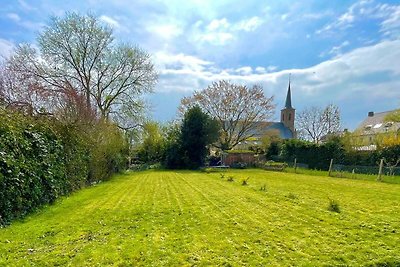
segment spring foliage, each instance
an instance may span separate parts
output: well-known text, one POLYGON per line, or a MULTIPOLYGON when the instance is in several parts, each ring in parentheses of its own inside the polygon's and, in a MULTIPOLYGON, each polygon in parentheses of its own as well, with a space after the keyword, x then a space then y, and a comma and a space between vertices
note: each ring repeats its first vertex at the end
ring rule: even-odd
POLYGON ((24 116, 21 114, 0 108, 0 225, 8 224, 12 220, 23 216, 44 204, 51 203, 60 196, 65 195, 84 186, 89 183, 97 182, 107 178, 114 172, 121 170, 125 165, 125 153, 126 147, 123 137, 117 128, 111 124, 101 123, 93 124, 91 132, 84 132, 73 124, 63 124, 53 118, 24 116))

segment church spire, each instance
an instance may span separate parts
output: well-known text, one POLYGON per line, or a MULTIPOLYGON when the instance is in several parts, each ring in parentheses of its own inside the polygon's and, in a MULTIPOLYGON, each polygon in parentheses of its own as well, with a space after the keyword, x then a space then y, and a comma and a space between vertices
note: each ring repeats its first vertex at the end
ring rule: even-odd
POLYGON ((292 109, 291 99, 291 95, 290 80, 290 73, 289 76, 289 82, 287 94, 285 105, 285 108, 288 109, 292 109))

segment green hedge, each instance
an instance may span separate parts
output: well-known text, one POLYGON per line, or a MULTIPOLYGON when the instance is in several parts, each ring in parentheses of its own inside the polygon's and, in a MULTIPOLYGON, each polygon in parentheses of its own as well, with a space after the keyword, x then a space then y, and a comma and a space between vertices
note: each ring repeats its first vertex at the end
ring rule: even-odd
POLYGON ((317 144, 300 140, 288 140, 284 141, 281 150, 281 154, 274 159, 281 160, 292 163, 295 157, 297 158, 297 162, 307 164, 310 169, 328 170, 330 161, 332 158, 335 164, 339 164, 353 166, 377 166, 382 158, 385 160, 385 164, 395 165, 400 156, 400 145, 381 148, 374 151, 354 151, 356 150, 347 151, 339 138, 337 138, 322 144, 317 144))
POLYGON ((53 118, 34 118, 0 109, 0 226, 10 223, 13 219, 22 217, 31 211, 44 204, 51 203, 60 196, 65 195, 90 183, 108 178, 113 172, 118 171, 124 167, 126 163, 124 155, 125 144, 121 133, 112 125, 96 125, 91 132, 85 132, 73 125, 64 125, 53 118))

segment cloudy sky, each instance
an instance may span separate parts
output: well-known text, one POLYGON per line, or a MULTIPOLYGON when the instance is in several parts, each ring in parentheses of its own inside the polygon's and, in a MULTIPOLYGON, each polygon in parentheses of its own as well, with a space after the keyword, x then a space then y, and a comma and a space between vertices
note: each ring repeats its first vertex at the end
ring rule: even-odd
POLYGON ((25 42, 35 43, 37 35, 52 16, 62 16, 67 11, 96 14, 103 22, 112 26, 118 41, 135 43, 151 53, 159 75, 159 81, 154 93, 149 99, 152 104, 153 119, 164 121, 174 118, 180 99, 193 91, 204 88, 213 81, 224 79, 245 85, 262 84, 266 95, 275 97, 277 114, 282 107, 287 88, 289 73, 292 73, 292 103, 298 112, 309 106, 325 106, 331 103, 341 107, 343 127, 353 129, 364 119, 368 111, 380 112, 400 108, 400 1, 367 0, 355 1, 322 1, 318 0, 296 1, 271 1, 249 0, 244 1, 210 0, 150 0, 92 0, 84 1, 18 0, 12 1, 0 0, 0 55, 7 56, 17 44, 25 42))

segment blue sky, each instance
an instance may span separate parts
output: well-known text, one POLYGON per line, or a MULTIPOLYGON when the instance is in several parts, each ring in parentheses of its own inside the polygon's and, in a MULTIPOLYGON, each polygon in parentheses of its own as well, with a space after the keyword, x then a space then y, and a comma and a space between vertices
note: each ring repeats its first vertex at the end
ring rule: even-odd
POLYGON ((7 56, 17 44, 24 42, 35 43, 37 35, 52 16, 62 16, 66 11, 89 12, 96 14, 104 22, 113 27, 117 41, 134 43, 148 51, 151 55, 159 73, 159 80, 154 94, 149 97, 152 107, 153 118, 162 121, 174 119, 180 98, 205 87, 212 82, 223 79, 242 84, 262 84, 267 96, 274 95, 277 114, 283 106, 286 93, 289 73, 292 73, 292 103, 298 112, 309 106, 325 106, 332 103, 341 108, 343 128, 353 129, 365 118, 368 111, 380 112, 400 108, 400 1, 361 0, 357 1, 322 1, 318 0, 296 1, 266 1, 248 0, 244 1, 172 0, 139 1, 117 0, 60 1, 40 0, 22 0, 10 1, 0 0, 0 55, 7 56))

